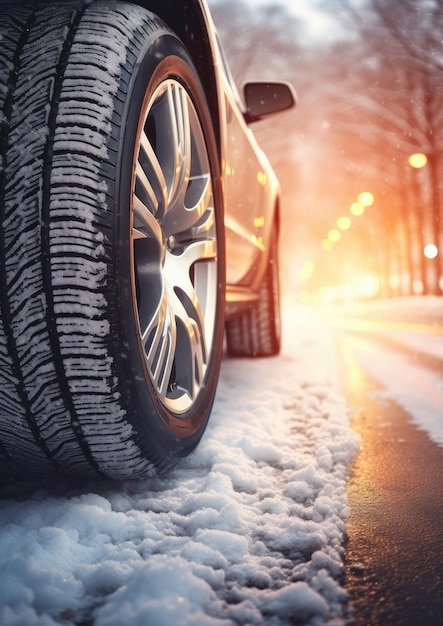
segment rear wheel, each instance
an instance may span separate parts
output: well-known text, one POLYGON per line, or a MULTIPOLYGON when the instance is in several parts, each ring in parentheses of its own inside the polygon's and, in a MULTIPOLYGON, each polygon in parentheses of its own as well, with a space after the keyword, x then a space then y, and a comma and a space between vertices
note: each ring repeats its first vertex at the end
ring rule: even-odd
POLYGON ((166 466, 189 453, 201 439, 214 399, 223 343, 224 273, 224 239, 218 156, 210 116, 198 75, 181 41, 154 15, 134 5, 117 2, 70 2, 2 8, 0 66, 0 105, 2 124, 0 187, 0 459, 2 471, 14 475, 59 471, 74 476, 97 474, 118 478, 143 476, 155 466, 166 466))
POLYGON ((253 303, 240 315, 227 322, 226 329, 227 348, 230 355, 238 357, 267 357, 279 354, 281 342, 281 325, 278 257, 278 248, 277 235, 275 231, 271 240, 267 269, 260 288, 258 299, 253 303))

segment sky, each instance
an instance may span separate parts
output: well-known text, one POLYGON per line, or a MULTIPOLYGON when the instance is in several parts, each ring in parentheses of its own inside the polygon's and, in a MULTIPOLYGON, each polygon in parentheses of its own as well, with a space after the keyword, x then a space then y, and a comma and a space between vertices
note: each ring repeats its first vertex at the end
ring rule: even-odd
MULTIPOLYGON (((285 305, 283 354, 270 360, 247 361, 224 358, 215 406, 207 431, 198 450, 170 474, 128 483, 91 483, 81 486, 58 483, 40 484, 32 490, 18 486, 0 489, 0 625, 5 626, 67 626, 93 622, 95 626, 247 626, 286 626, 299 621, 306 626, 344 626, 349 598, 342 579, 347 512, 346 484, 361 443, 352 428, 352 415, 343 396, 341 365, 332 333, 313 310, 285 305)), ((443 446, 439 408, 429 408, 435 419, 420 423, 422 412, 409 396, 388 382, 388 369, 393 365, 363 351, 364 366, 384 378, 386 396, 402 401, 420 427, 443 446)), ((404 335, 398 339, 430 354, 435 349, 420 336, 404 335)), ((409 374, 415 380, 425 373, 418 367, 409 374)), ((441 301, 436 298, 435 305, 443 313, 441 301)))
POLYGON ((337 22, 333 18, 328 16, 325 12, 319 11, 314 8, 312 0, 247 0, 248 3, 255 7, 260 7, 260 5, 268 5, 274 3, 280 4, 286 7, 299 17, 305 20, 308 30, 308 34, 312 37, 317 38, 332 37, 337 26, 337 22))

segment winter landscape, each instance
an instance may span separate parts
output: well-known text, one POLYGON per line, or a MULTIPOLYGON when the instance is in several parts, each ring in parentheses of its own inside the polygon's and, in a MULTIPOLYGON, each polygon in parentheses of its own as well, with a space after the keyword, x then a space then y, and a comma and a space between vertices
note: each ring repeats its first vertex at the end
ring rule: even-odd
MULTIPOLYGON (((283 191, 281 239, 283 289, 295 296, 300 288, 311 303, 325 286, 333 288, 338 300, 353 287, 360 298, 382 298, 355 308, 333 306, 326 310, 285 301, 283 347, 279 357, 252 361, 225 357, 211 420, 198 450, 169 473, 138 481, 73 483, 60 480, 0 486, 0 626, 346 626, 355 618, 354 599, 345 579, 349 568, 362 573, 362 563, 349 561, 347 526, 351 512, 347 490, 364 446, 355 427, 355 406, 349 403, 346 373, 354 362, 377 389, 371 398, 380 412, 380 428, 387 427, 395 406, 397 422, 413 424, 411 441, 419 428, 438 457, 435 466, 423 456, 437 487, 422 508, 442 546, 441 518, 435 503, 443 502, 440 456, 443 444, 443 316, 442 205, 443 97, 442 1, 294 2, 253 2, 211 0, 218 30, 239 86, 247 78, 291 81, 301 97, 295 110, 272 125, 253 128, 266 152, 272 154, 283 191), (370 191, 371 203, 362 205, 355 201, 370 191), (376 289, 366 293, 367 279, 376 289), (411 157, 425 157, 419 166, 411 157)), ((414 565, 424 572, 425 586, 441 605, 431 625, 443 623, 442 582, 430 581, 420 553, 414 565)), ((407 569, 401 551, 389 546, 386 559, 399 569, 407 569)), ((17 79, 3 53, 5 85, 17 79)), ((428 556, 440 571, 443 551, 435 549, 428 556)), ((24 137, 32 124, 26 96, 24 137)), ((407 514, 398 527, 414 528, 407 514)), ((412 540, 419 553, 423 533, 412 540)), ((53 83, 46 71, 41 73, 53 92, 53 83)), ((13 241, 20 229, 10 224, 13 241)), ((429 625, 424 612, 418 624, 429 625)), ((393 442, 401 448, 405 441, 399 437, 393 442)))

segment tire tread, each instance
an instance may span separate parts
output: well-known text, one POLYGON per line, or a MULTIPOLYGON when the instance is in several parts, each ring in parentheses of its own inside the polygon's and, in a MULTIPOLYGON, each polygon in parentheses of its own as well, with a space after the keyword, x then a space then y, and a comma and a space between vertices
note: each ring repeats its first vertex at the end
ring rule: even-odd
POLYGON ((3 138, 0 148, 0 202, 2 207, 0 233, 0 462, 10 474, 50 473, 54 470, 78 477, 94 474, 138 476, 150 472, 153 464, 142 454, 121 399, 122 381, 115 369, 116 349, 108 341, 118 323, 115 305, 115 283, 106 273, 113 254, 113 216, 106 203, 112 188, 112 155, 107 149, 118 129, 114 116, 114 105, 121 109, 117 96, 131 39, 140 27, 146 36, 156 25, 147 12, 131 4, 117 11, 112 3, 84 3, 74 0, 29 8, 9 6, 1 23, 2 47, 0 53, 0 106, 3 138), (78 113, 81 100, 84 114, 78 113), (87 92, 85 100, 78 95, 87 92))

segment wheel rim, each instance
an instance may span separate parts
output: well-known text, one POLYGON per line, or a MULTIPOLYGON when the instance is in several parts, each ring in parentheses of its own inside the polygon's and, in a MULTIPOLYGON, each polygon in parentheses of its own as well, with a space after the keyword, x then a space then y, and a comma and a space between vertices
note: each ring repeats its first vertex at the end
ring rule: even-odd
POLYGON ((186 89, 178 81, 170 79, 163 82, 144 104, 141 114, 135 152, 132 191, 132 217, 131 234, 133 297, 143 359, 158 398, 168 411, 179 415, 189 411, 199 398, 211 356, 216 315, 218 278, 216 225, 210 164, 202 127, 194 105, 186 89))

